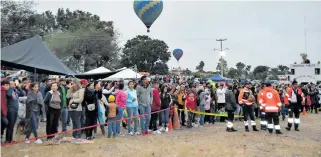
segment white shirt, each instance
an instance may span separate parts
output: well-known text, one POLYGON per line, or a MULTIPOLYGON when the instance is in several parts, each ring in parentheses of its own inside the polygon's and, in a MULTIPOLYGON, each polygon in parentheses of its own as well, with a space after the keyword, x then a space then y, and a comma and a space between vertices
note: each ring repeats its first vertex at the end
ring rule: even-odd
POLYGON ((223 89, 218 88, 216 92, 217 94, 217 99, 218 97, 217 102, 218 103, 226 103, 225 98, 226 89, 222 88, 223 89))
POLYGON ((295 93, 293 88, 292 91, 291 103, 296 103, 297 101, 297 95, 295 93))

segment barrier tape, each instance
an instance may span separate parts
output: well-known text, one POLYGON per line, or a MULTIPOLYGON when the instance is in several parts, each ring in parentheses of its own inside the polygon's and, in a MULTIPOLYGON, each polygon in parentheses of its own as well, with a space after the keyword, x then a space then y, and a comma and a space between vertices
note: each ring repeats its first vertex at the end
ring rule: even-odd
MULTIPOLYGON (((183 109, 177 109, 181 111, 191 112, 196 114, 207 115, 213 116, 224 117, 228 117, 228 115, 227 114, 223 114, 211 113, 202 112, 193 110, 183 109)), ((234 118, 243 118, 243 116, 235 115, 234 114, 234 118)))
MULTIPOLYGON (((124 119, 119 119, 121 120, 109 121, 111 122, 107 121, 106 123, 98 124, 94 125, 81 128, 69 130, 62 132, 60 132, 53 134, 46 135, 40 136, 38 138, 32 137, 34 138, 29 138, 29 141, 35 141, 35 140, 44 138, 48 137, 52 137, 56 135, 69 133, 71 132, 83 130, 96 127, 99 126, 108 124, 116 122, 120 122, 124 119)), ((143 114, 137 115, 139 116, 134 116, 129 118, 125 118, 126 120, 131 119, 137 118, 149 115, 156 113, 162 112, 166 110, 169 110, 170 108, 166 109, 165 109, 149 113, 143 114)), ((28 141, 25 138, 24 140, 14 141, 14 142, 2 144, 1 146, 12 146, 12 145, 28 141)))

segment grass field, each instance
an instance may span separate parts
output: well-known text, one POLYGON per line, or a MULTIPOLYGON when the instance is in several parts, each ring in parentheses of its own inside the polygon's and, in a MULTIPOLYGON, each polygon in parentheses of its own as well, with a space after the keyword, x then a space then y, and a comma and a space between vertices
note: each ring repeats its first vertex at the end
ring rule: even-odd
MULTIPOLYGON (((38 145, 32 144, 28 145, 23 143, 7 147, 2 147, 1 157, 70 157, 109 157, 113 156, 122 157, 196 157, 224 157, 313 157, 321 157, 321 114, 309 114, 301 118, 300 132, 291 131, 287 132, 284 128, 286 123, 282 122, 281 127, 284 134, 280 136, 274 134, 270 135, 267 131, 253 132, 245 133, 242 122, 234 123, 240 130, 234 133, 225 132, 225 124, 221 123, 206 126, 203 128, 182 129, 159 135, 139 136, 133 136, 117 137, 114 139, 108 139, 103 137, 99 137, 94 140, 94 144, 84 144, 78 145, 67 143, 56 145, 38 145)), ((19 139, 24 137, 15 137, 19 139)))

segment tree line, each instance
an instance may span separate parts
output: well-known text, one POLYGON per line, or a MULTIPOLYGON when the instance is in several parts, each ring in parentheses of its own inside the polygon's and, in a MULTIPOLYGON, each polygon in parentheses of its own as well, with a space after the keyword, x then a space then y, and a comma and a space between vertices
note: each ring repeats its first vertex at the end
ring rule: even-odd
MULTIPOLYGON (((170 73, 167 64, 171 56, 168 45, 164 41, 144 36, 139 35, 134 38, 127 41, 123 47, 118 46, 120 34, 114 27, 113 21, 102 21, 99 16, 86 11, 78 10, 73 11, 67 8, 59 8, 56 13, 49 11, 39 13, 33 9, 37 4, 32 1, 10 1, 6 0, 1 2, 1 43, 2 47, 8 46, 34 36, 39 35, 48 46, 51 51, 75 72, 84 72, 102 66, 104 66, 112 70, 123 67, 136 67, 138 71, 145 72, 149 72, 162 75, 170 73)), ((267 66, 257 66, 251 71, 251 65, 246 65, 241 62, 237 63, 235 67, 228 68, 226 60, 220 58, 216 69, 218 73, 223 69, 226 77, 235 78, 244 78, 263 79, 267 77, 275 78, 278 75, 287 73, 288 67, 281 65, 275 68, 271 68, 267 66), (223 67, 221 69, 221 62, 223 67)), ((188 69, 184 69, 182 72, 189 75, 198 75, 204 73, 204 68, 205 64, 202 60, 196 68, 197 72, 195 73, 188 69)), ((207 72, 211 74, 215 72, 207 72)))

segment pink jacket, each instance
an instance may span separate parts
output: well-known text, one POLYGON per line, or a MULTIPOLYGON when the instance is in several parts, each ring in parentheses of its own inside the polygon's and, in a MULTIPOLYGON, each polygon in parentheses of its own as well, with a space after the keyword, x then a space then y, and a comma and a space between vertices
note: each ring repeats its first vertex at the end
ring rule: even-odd
POLYGON ((126 106, 127 95, 125 91, 123 90, 119 90, 115 93, 116 97, 116 102, 117 106, 121 108, 125 108, 126 106))

